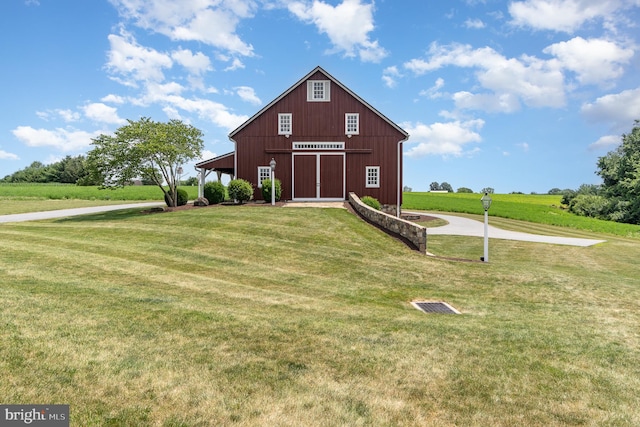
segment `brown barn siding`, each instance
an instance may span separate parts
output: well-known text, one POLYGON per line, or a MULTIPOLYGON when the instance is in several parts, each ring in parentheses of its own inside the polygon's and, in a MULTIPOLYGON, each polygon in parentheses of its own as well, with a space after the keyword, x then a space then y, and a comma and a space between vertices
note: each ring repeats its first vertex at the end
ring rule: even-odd
MULTIPOLYGON (((352 191, 361 196, 370 194, 385 204, 397 204, 397 143, 405 137, 404 135, 334 82, 331 83, 330 102, 307 102, 307 83, 305 81, 250 122, 234 136, 236 142, 238 163, 237 176, 253 183, 256 190, 253 196, 257 199, 262 199, 261 193, 257 187, 257 165, 267 166, 272 157, 277 161, 276 177, 282 181, 283 199, 292 199, 291 185, 292 142, 344 142, 346 150, 346 193, 352 191), (360 113, 360 125, 359 134, 347 139, 345 135, 345 113, 360 113), (365 166, 380 166, 381 188, 365 188, 365 166), (288 138, 278 134, 278 113, 292 113, 292 135, 288 138), (350 152, 350 150, 363 150, 368 152, 350 152)), ((319 71, 310 79, 321 80, 328 79, 319 71)))

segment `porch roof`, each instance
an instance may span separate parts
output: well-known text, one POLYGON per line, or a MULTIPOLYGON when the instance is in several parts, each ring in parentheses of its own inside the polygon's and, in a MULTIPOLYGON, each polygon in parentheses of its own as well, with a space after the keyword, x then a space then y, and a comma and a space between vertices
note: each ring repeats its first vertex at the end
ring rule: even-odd
POLYGON ((234 174, 234 167, 235 153, 231 152, 200 162, 195 165, 197 168, 209 170, 213 170, 232 175, 234 174))

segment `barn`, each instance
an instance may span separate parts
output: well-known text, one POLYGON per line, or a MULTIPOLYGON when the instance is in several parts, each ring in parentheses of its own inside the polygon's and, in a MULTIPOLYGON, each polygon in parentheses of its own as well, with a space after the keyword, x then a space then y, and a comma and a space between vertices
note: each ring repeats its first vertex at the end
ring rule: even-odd
POLYGON ((282 199, 293 201, 343 201, 351 191, 360 196, 373 196, 391 211, 396 212, 402 201, 402 145, 410 135, 320 67, 316 67, 282 94, 229 134, 229 138, 235 145, 235 151, 197 163, 203 185, 205 174, 213 171, 249 181, 254 185, 254 199, 262 200, 261 181, 270 177, 272 159, 276 161, 275 177, 282 182, 282 199))

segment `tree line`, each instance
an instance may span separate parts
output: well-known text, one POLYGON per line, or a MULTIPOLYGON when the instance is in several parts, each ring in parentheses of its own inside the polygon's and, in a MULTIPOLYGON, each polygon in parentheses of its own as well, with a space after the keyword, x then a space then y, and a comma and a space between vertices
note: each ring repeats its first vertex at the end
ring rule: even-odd
POLYGON ((68 156, 57 162, 46 165, 38 161, 33 162, 28 166, 10 175, 5 176, 0 182, 9 183, 56 183, 86 185, 101 185, 100 179, 92 179, 86 156, 80 155, 74 157, 68 156))

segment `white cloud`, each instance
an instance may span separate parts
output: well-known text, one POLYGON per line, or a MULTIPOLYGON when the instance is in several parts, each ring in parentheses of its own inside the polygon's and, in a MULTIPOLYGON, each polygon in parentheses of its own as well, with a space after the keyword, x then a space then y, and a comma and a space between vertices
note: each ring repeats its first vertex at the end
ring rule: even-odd
POLYGON ((154 49, 139 45, 132 36, 124 31, 121 31, 121 35, 109 34, 110 49, 106 66, 110 73, 117 75, 113 78, 124 85, 136 87, 138 81, 160 81, 164 80, 163 68, 170 68, 173 64, 171 57, 154 49))
POLYGON ((628 64, 634 54, 633 49, 620 47, 613 42, 602 39, 590 39, 586 40, 581 37, 577 37, 567 41, 554 44, 544 49, 543 52, 557 57, 562 67, 576 73, 581 84, 601 84, 620 77, 624 71, 623 65, 628 64))
POLYGON ((425 96, 431 99, 435 99, 440 98, 444 95, 440 92, 440 90, 445 84, 444 79, 440 78, 438 78, 432 87, 426 90, 422 90, 419 94, 422 96, 425 96))
POLYGON ((255 0, 183 0, 179 1, 161 0, 156 1, 140 0, 111 0, 124 18, 134 21, 139 27, 166 35, 173 40, 197 41, 243 56, 253 56, 253 47, 243 41, 236 33, 236 29, 241 19, 251 18, 257 6, 255 0))
POLYGON ((634 121, 640 117, 640 87, 635 89, 626 90, 616 94, 608 94, 597 99, 592 103, 585 103, 581 108, 581 112, 589 121, 610 123, 611 129, 617 132, 627 132, 633 125, 634 121))
POLYGON ((611 150, 618 146, 621 142, 621 137, 614 135, 608 135, 600 138, 595 142, 589 145, 589 151, 611 150))
POLYGON ((384 69, 382 79, 386 86, 390 88, 394 88, 397 84, 397 78, 403 77, 396 66, 391 66, 384 69))
POLYGON ((7 152, 3 150, 0 150, 0 159, 5 160, 19 160, 19 157, 15 154, 7 152))
POLYGON ((473 29, 481 29, 485 28, 485 25, 483 21, 479 19, 467 19, 464 24, 466 28, 473 29))
POLYGON ((64 152, 72 152, 82 150, 88 148, 92 142, 92 138, 95 138, 102 133, 101 131, 89 132, 73 129, 57 128, 53 130, 43 129, 35 129, 30 126, 19 126, 12 131, 15 137, 30 147, 49 147, 57 149, 64 152))
POLYGON ((348 57, 358 56, 362 62, 378 62, 387 56, 387 51, 380 46, 377 40, 370 40, 369 33, 375 29, 373 15, 374 4, 363 3, 359 0, 344 0, 335 7, 320 0, 313 0, 312 2, 294 1, 288 4, 289 10, 302 21, 316 25, 319 31, 327 35, 334 47, 329 53, 342 52, 348 57))
POLYGON ((479 119, 464 121, 457 121, 427 125, 419 122, 415 124, 409 123, 402 124, 402 127, 411 135, 410 144, 418 144, 410 148, 407 154, 410 157, 420 157, 429 155, 456 156, 460 156, 475 151, 475 149, 465 151, 466 146, 473 143, 478 143, 483 140, 478 132, 484 125, 484 121, 479 119))
POLYGON ((207 71, 212 70, 210 58, 200 52, 193 54, 189 49, 179 49, 171 53, 171 58, 184 67, 193 75, 200 75, 207 71))
POLYGON ((512 18, 511 24, 518 26, 529 27, 538 30, 551 30, 561 32, 572 33, 577 30, 585 23, 597 19, 607 19, 612 13, 628 4, 632 4, 633 1, 619 0, 525 0, 510 3, 508 8, 512 18))
POLYGON ((241 86, 234 88, 236 93, 241 99, 254 105, 258 105, 262 104, 262 102, 255 92, 253 88, 245 86, 241 86))
POLYGON ((85 116, 90 119, 97 122, 109 124, 123 124, 127 121, 118 116, 116 108, 108 106, 103 103, 92 103, 84 106, 83 109, 85 116))
POLYGON ((48 121, 56 117, 51 116, 58 116, 66 122, 74 122, 80 120, 81 116, 80 113, 67 109, 55 109, 53 110, 41 111, 37 111, 36 115, 43 120, 48 121))
POLYGON ((121 96, 113 94, 110 94, 100 99, 102 102, 106 102, 116 104, 121 104, 125 103, 125 99, 121 96))
POLYGON ((234 58, 232 61, 231 65, 230 65, 223 70, 226 71, 233 71, 237 69, 243 69, 246 67, 245 66, 242 61, 237 58, 234 58))
POLYGON ((496 93, 486 94, 475 94, 465 91, 454 93, 453 99, 457 108, 461 109, 478 110, 490 112, 512 113, 520 109, 520 103, 517 96, 510 93, 494 94, 496 93))
POLYGON ((404 67, 419 75, 448 66, 477 69, 476 77, 483 88, 487 89, 491 93, 476 95, 464 91, 457 97, 461 107, 480 108, 490 111, 501 111, 510 112, 514 110, 519 101, 531 107, 562 107, 565 103, 564 77, 556 61, 544 61, 531 56, 524 55, 519 58, 507 58, 488 47, 474 49, 469 45, 453 44, 445 47, 434 43, 429 47, 429 60, 413 59, 405 63, 404 67))

